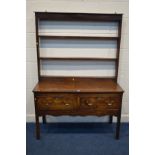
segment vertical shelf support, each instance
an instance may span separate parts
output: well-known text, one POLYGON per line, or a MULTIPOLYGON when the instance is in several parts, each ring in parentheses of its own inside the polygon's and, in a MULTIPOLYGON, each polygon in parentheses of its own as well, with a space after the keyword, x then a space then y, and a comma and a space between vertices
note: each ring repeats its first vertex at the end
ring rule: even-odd
POLYGON ((39 38, 38 31, 39 19, 37 14, 35 12, 35 19, 36 33, 35 31, 36 35, 36 44, 37 56, 37 60, 38 74, 38 79, 40 82, 40 61, 39 57, 40 59, 39 45, 39 38))

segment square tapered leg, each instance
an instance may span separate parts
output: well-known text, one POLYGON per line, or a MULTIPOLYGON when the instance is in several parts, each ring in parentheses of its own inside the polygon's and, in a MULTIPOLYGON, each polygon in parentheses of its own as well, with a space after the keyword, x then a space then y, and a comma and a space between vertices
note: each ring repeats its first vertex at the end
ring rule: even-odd
POLYGON ((118 117, 117 115, 117 119, 116 130, 116 139, 118 140, 120 136, 120 125, 121 115, 119 115, 118 117))
POLYGON ((42 116, 43 125, 44 124, 46 124, 46 115, 42 116))
POLYGON ((109 116, 109 123, 112 124, 113 120, 113 116, 109 116))
POLYGON ((36 139, 38 139, 39 141, 40 137, 40 127, 39 120, 39 116, 36 116, 36 139))

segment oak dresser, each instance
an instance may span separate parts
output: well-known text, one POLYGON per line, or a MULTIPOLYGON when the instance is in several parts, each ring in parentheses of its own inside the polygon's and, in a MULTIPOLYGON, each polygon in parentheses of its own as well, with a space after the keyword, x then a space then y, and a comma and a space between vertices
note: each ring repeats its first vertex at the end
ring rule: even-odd
MULTIPOLYGON (((119 139, 121 112, 123 92, 124 92, 117 82, 118 74, 119 59, 121 35, 122 14, 102 14, 80 13, 63 13, 35 12, 36 30, 36 46, 37 52, 38 74, 38 82, 33 90, 35 107, 36 129, 36 138, 40 140, 40 132, 39 117, 43 117, 43 123, 46 123, 46 115, 59 116, 67 115, 72 116, 87 116, 91 115, 98 116, 109 116, 109 122, 112 123, 113 116, 117 116, 116 131, 115 138, 119 139), (54 29, 59 27, 60 30, 62 22, 64 22, 64 29, 67 30, 72 26, 77 30, 77 25, 80 23, 85 23, 80 27, 84 28, 80 31, 90 29, 94 30, 97 26, 97 31, 101 26, 107 30, 111 26, 109 30, 116 31, 116 36, 112 36, 109 31, 110 36, 101 34, 97 35, 85 35, 85 33, 70 35, 66 33, 57 33, 54 29), (67 57, 62 57, 61 52, 64 50, 68 51, 73 43, 72 52, 83 50, 76 45, 81 39, 83 44, 90 45, 90 51, 95 50, 96 44, 101 46, 97 50, 103 48, 103 51, 114 53, 113 56, 99 55, 98 56, 96 51, 96 57, 91 56, 88 49, 87 55, 80 56, 74 55, 70 55, 67 57), (92 65, 85 69, 85 65, 88 65, 92 63, 100 68, 98 73, 96 68, 90 72, 91 76, 81 76, 77 68, 82 65, 84 69, 84 73, 88 74, 87 69, 89 70, 92 65), (71 65, 66 61, 71 61, 72 64, 77 64, 75 73, 73 70, 74 68, 70 69, 71 65), (57 67, 62 67, 68 74, 68 76, 60 73, 61 68, 57 67), (111 70, 109 71, 101 71, 101 64, 105 70, 111 70), (107 65, 113 65, 113 67, 104 68, 107 65), (111 47, 115 47, 115 50, 112 50, 111 47), (58 43, 63 41, 63 45, 58 43), (68 68, 63 67, 68 64, 68 68), (55 65, 58 71, 55 71, 55 65), (102 22, 106 24, 102 26, 102 22), (109 44, 115 44, 110 46, 109 44), (107 49, 111 48, 111 51, 107 49), (58 52, 60 55, 56 55, 58 52), (100 45, 104 44, 103 47, 100 45), (60 61, 60 66, 58 65, 60 61), (58 46, 54 46, 58 44, 58 46), (95 45, 95 47, 91 46, 95 45)), ((85 45, 83 49, 87 49, 85 45)))

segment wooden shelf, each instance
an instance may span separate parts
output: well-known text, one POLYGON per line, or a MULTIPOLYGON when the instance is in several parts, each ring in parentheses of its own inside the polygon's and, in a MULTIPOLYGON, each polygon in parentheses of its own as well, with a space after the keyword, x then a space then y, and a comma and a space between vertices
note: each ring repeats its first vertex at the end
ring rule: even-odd
POLYGON ((66 13, 62 12, 61 13, 55 12, 36 12, 36 17, 41 20, 46 20, 63 21, 78 21, 85 22, 89 21, 98 22, 103 21, 101 22, 109 21, 114 22, 118 22, 122 20, 122 15, 124 14, 107 14, 91 13, 68 13, 70 12, 66 13))
POLYGON ((94 78, 99 79, 114 79, 117 77, 113 76, 66 76, 60 75, 62 76, 58 75, 43 75, 43 74, 39 76, 42 78, 92 78, 96 79, 94 78))
POLYGON ((118 37, 109 37, 95 36, 59 36, 49 35, 51 36, 45 35, 39 35, 40 38, 51 39, 83 39, 98 40, 117 40, 120 38, 118 37))
POLYGON ((92 57, 94 58, 90 58, 86 57, 88 58, 82 57, 41 57, 38 59, 43 60, 89 60, 87 61, 92 60, 98 61, 97 60, 101 61, 99 60, 104 61, 115 61, 118 59, 116 58, 98 58, 92 57))

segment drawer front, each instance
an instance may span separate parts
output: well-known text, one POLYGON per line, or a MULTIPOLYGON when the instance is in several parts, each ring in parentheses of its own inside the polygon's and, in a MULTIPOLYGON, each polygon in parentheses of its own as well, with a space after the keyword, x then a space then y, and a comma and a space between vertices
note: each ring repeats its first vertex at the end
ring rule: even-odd
POLYGON ((41 95, 36 97, 37 108, 40 110, 72 110, 76 108, 77 99, 76 98, 74 95, 41 95))
POLYGON ((107 110, 114 109, 119 109, 121 104, 121 96, 116 94, 102 94, 98 95, 99 94, 95 95, 86 95, 80 96, 80 109, 87 110, 92 110, 105 111, 107 108, 107 110))

